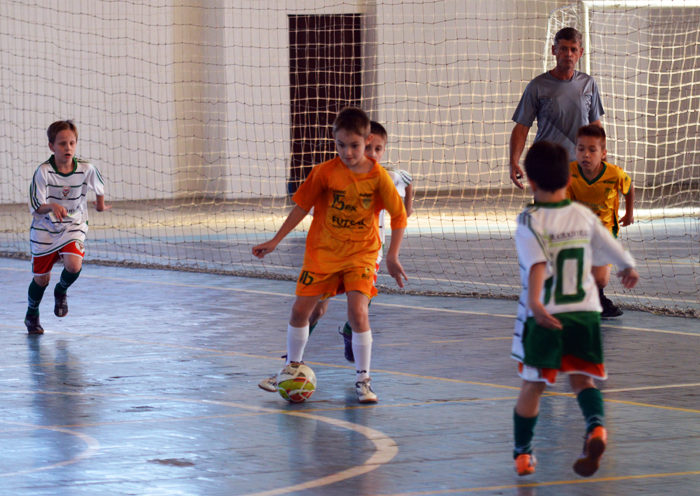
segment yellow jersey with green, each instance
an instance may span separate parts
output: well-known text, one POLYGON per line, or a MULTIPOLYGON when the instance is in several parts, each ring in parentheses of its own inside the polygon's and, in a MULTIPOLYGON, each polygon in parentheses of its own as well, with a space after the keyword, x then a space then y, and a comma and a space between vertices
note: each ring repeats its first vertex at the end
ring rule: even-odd
POLYGON ((321 274, 331 274, 355 267, 369 267, 374 269, 378 251, 381 247, 378 223, 379 212, 385 208, 391 215, 391 229, 406 227, 407 219, 403 203, 390 176, 384 168, 373 160, 373 167, 368 173, 358 174, 350 171, 340 158, 336 157, 315 167, 293 197, 293 201, 307 212, 314 208, 314 216, 307 238, 303 265, 305 270, 321 274))
POLYGON ((620 204, 619 194, 628 195, 631 185, 631 179, 620 167, 606 162, 602 162, 602 170, 598 176, 589 181, 584 175, 577 161, 570 162, 571 183, 567 191, 567 197, 588 207, 596 214, 607 229, 617 238, 619 230, 619 217, 618 212, 620 204))

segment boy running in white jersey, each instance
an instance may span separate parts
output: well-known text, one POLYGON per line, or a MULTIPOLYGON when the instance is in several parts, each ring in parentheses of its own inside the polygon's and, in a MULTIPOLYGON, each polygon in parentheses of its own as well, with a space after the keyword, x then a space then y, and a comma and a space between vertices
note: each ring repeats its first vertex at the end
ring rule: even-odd
POLYGON ((48 146, 54 154, 35 171, 30 188, 29 204, 32 215, 30 234, 33 279, 28 289, 28 307, 25 322, 29 334, 44 334, 39 317, 39 305, 50 280, 52 267, 59 258, 63 259, 64 269, 54 290, 55 305, 54 312, 57 317, 63 317, 68 313, 67 290, 79 278, 84 254, 84 244, 88 228, 87 191, 91 188, 96 194, 96 211, 104 211, 112 208, 104 204, 104 181, 95 167, 89 163, 75 157, 78 135, 77 127, 71 120, 54 122, 47 130, 48 146))
POLYGON ((639 279, 633 258, 618 244, 596 216, 587 207, 567 200, 567 188, 571 180, 567 152, 562 146, 542 140, 531 147, 525 160, 526 173, 536 201, 519 214, 515 238, 523 287, 520 299, 511 356, 519 362, 519 375, 524 381, 514 410, 515 470, 520 476, 534 473, 536 461, 533 455, 532 441, 539 412, 540 398, 547 384, 554 384, 558 372, 569 373, 569 380, 586 422, 586 436, 583 452, 573 466, 574 472, 587 478, 596 472, 607 442, 602 395, 595 385, 593 378, 604 380, 608 377, 604 366, 600 327, 601 305, 590 267, 614 263, 623 269, 618 275, 625 288, 633 288, 639 279))
MULTIPOLYGON (((411 175, 405 171, 383 166, 387 171, 403 201, 407 218, 413 213, 412 202, 413 204, 412 181, 411 175)), ((383 125, 375 121, 371 121, 370 127, 371 137, 370 143, 365 149, 365 155, 381 164, 381 160, 385 153, 389 135, 383 125)), ((354 355, 352 347, 352 328, 347 320, 340 332, 344 341, 344 356, 349 362, 354 363, 354 355)), ((313 332, 322 316, 326 313, 330 299, 325 299, 318 302, 309 319, 310 324, 309 335, 313 332)), ((379 265, 382 259, 386 240, 385 217, 386 210, 381 210, 378 220, 379 226, 379 231, 382 247, 378 254, 375 274, 379 272, 379 265)), ((277 373, 260 381, 258 385, 261 389, 270 392, 277 392, 277 373)))

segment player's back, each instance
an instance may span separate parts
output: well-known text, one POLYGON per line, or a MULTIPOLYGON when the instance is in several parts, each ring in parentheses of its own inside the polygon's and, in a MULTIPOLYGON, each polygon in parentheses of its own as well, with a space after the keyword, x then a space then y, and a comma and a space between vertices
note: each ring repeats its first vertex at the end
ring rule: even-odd
POLYGON ((601 311, 600 303, 591 271, 593 259, 592 239, 596 234, 596 229, 602 228, 596 216, 586 207, 567 200, 562 202, 551 204, 537 204, 530 206, 519 216, 516 237, 516 245, 521 268, 521 278, 526 289, 530 266, 539 261, 547 261, 547 278, 545 285, 544 305, 550 313, 558 313, 580 311, 601 311))

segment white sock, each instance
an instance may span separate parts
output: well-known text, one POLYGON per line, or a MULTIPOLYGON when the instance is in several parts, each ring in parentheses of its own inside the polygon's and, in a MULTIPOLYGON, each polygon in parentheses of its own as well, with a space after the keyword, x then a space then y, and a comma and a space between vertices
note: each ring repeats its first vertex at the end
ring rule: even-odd
POLYGON ((287 356, 286 363, 287 365, 293 362, 301 362, 303 357, 304 350, 309 336, 309 325, 298 328, 288 325, 287 338, 287 356))
POLYGON ((370 377, 370 368, 372 344, 372 334, 370 329, 367 332, 357 333, 353 331, 352 336, 352 347, 354 355, 358 382, 370 377))

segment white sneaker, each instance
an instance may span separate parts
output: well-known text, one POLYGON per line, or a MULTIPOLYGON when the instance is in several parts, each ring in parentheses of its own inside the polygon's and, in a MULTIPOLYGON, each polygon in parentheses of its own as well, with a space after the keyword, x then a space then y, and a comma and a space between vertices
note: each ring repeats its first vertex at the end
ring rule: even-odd
POLYGON ((355 385, 359 403, 376 403, 378 399, 377 395, 373 391, 371 387, 371 377, 355 383, 355 385))
POLYGON ((270 392, 277 392, 277 374, 275 374, 262 380, 258 383, 258 387, 265 391, 270 392))

